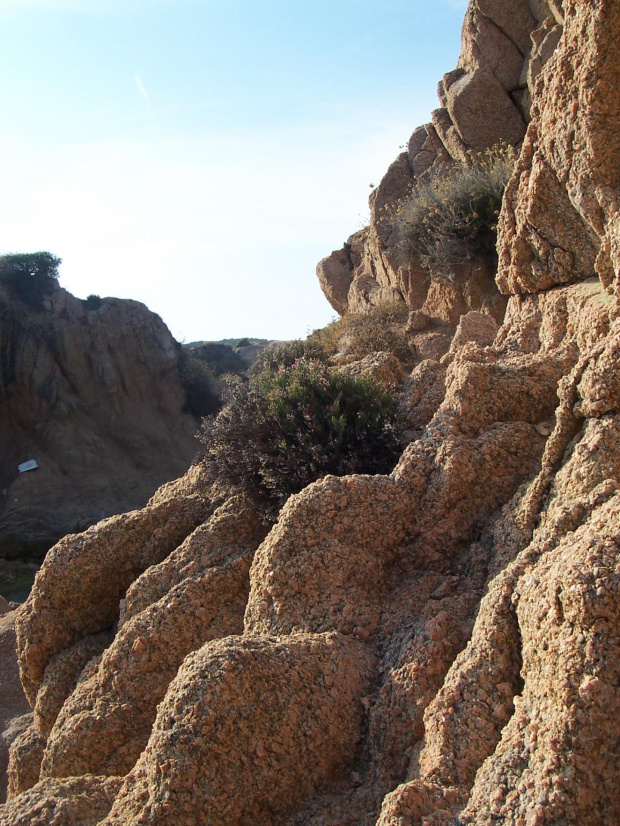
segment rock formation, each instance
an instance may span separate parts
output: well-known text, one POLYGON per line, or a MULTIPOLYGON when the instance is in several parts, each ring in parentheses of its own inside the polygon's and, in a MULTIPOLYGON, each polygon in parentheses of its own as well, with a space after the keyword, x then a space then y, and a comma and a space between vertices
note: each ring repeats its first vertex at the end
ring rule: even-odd
POLYGON ((41 312, 35 312, 3 295, 0 310, 0 348, 3 356, 0 374, 0 489, 0 539, 2 556, 40 555, 66 533, 79 531, 109 515, 142 506, 158 487, 186 470, 195 454, 195 419, 183 413, 184 393, 177 370, 178 346, 159 317, 137 302, 106 297, 95 310, 55 284, 41 312), (18 466, 34 458, 39 468, 18 474, 18 466))
MULTIPOLYGON (((248 504, 206 487, 198 467, 158 493, 144 509, 103 522, 81 536, 65 538, 49 555, 16 622, 21 676, 35 717, 11 748, 9 800, 0 810, 2 826, 28 823, 73 826, 248 824, 379 826, 617 824, 620 811, 618 673, 620 658, 620 315, 616 257, 618 184, 611 154, 618 140, 613 79, 620 71, 620 7, 614 0, 514 3, 473 0, 467 15, 458 77, 444 80, 447 113, 459 113, 459 100, 483 82, 531 120, 500 221, 498 283, 508 303, 501 325, 482 307, 464 307, 444 355, 418 362, 404 387, 408 415, 418 432, 390 476, 325 477, 289 499, 266 537, 248 504), (582 105, 581 115, 565 117, 559 90, 582 105), (117 570, 113 584, 100 573, 117 570)), ((448 129, 455 143, 468 134, 456 116, 448 129)), ((369 370, 387 359, 369 359, 369 370)))
MULTIPOLYGON (((520 147, 531 119, 531 99, 538 77, 559 42, 563 18, 561 4, 544 0, 471 0, 462 30, 462 48, 457 68, 445 74, 437 90, 441 106, 432 113, 432 122, 415 130, 405 151, 396 159, 370 198, 370 225, 350 237, 343 248, 318 263, 317 274, 325 296, 338 313, 365 312, 372 306, 402 300, 412 311, 421 311, 433 328, 453 333, 461 315, 469 311, 481 311, 501 322, 506 305, 494 282, 494 270, 484 258, 477 255, 450 267, 451 272, 434 273, 422 265, 414 249, 403 254, 396 225, 399 204, 407 198, 415 184, 437 170, 455 164, 471 164, 471 155, 502 143, 520 147)), ((564 99, 573 101, 575 93, 563 90, 564 99)), ((419 335, 422 343, 428 335, 419 335)))

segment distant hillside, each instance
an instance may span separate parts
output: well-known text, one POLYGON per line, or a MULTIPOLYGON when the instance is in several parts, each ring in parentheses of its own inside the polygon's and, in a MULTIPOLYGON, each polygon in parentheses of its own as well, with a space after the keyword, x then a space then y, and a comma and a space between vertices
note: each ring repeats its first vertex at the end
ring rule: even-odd
POLYGON ((235 347, 239 346, 239 343, 246 341, 252 344, 257 344, 266 343, 270 340, 266 339, 249 337, 240 337, 236 338, 230 338, 213 341, 197 341, 188 343, 183 346, 191 348, 207 344, 218 344, 227 345, 231 347, 235 347))
POLYGON ((242 339, 227 339, 218 341, 194 343, 184 345, 184 350, 206 365, 214 380, 223 375, 229 373, 240 375, 244 374, 252 365, 260 353, 269 346, 278 343, 274 340, 244 338, 242 339))

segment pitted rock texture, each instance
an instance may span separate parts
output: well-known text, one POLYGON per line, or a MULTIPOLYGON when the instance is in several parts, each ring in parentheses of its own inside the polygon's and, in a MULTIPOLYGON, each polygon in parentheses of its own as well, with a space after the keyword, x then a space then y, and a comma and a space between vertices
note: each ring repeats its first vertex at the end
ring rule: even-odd
POLYGON ((194 470, 190 474, 195 490, 185 481, 181 483, 181 494, 175 498, 175 486, 166 488, 168 498, 156 497, 152 505, 144 510, 112 517, 80 535, 66 537, 51 550, 37 576, 28 602, 30 610, 20 613, 16 622, 23 686, 32 704, 51 659, 87 634, 95 634, 109 630, 119 617, 119 602, 131 582, 147 568, 158 562, 177 547, 211 512, 212 506, 202 490, 199 494, 199 472, 194 470), (79 582, 79 590, 69 604, 66 597, 66 582, 79 582), (51 594, 51 599, 41 599, 40 594, 51 594))
POLYGON ((74 690, 85 667, 105 650, 111 642, 113 636, 110 631, 86 636, 54 657, 46 668, 43 682, 37 693, 34 715, 35 727, 43 738, 47 738, 65 701, 74 690))
MULTIPOLYGON (((214 511, 200 485, 200 471, 159 493, 148 508, 129 516, 136 542, 120 542, 122 516, 65 541, 48 556, 20 622, 22 669, 36 706, 43 708, 50 690, 48 676, 67 673, 57 663, 74 661, 75 645, 119 622, 113 643, 87 663, 72 694, 67 698, 43 748, 40 776, 101 774, 138 776, 159 725, 153 716, 159 702, 159 720, 170 722, 162 714, 184 672, 183 657, 195 648, 199 657, 211 650, 210 636, 225 636, 243 629, 235 627, 245 606, 243 672, 251 673, 255 647, 244 642, 259 638, 261 651, 278 645, 275 634, 292 645, 300 633, 336 640, 358 653, 376 644, 385 662, 380 673, 416 671, 416 663, 434 663, 425 679, 399 693, 383 692, 373 706, 373 759, 378 763, 359 803, 376 810, 379 794, 402 778, 403 752, 411 749, 423 712, 465 639, 477 601, 468 591, 478 592, 483 578, 480 565, 463 580, 463 553, 474 525, 484 521, 515 493, 520 483, 535 470, 544 442, 532 426, 527 394, 515 420, 491 423, 483 417, 468 435, 460 435, 452 398, 455 379, 447 382, 446 396, 425 437, 409 446, 392 477, 326 477, 290 499, 273 529, 260 545, 249 574, 250 598, 242 585, 252 555, 262 536, 258 524, 236 499, 214 511), (68 563, 77 567, 72 579, 89 583, 97 541, 107 550, 100 560, 123 564, 134 581, 122 597, 118 580, 114 591, 91 588, 86 593, 101 606, 90 613, 81 602, 68 614, 45 608, 47 591, 54 595, 68 563), (398 655, 391 641, 412 610, 423 612, 418 631, 403 638, 404 654, 398 655), (417 728, 409 735, 393 721, 408 720, 407 703, 416 707, 417 728), (172 502, 192 517, 182 530, 167 512, 172 502), (170 550, 199 518, 204 520, 176 549, 170 550), (439 604, 423 607, 424 595, 436 594, 439 604), (455 613, 461 618, 453 629, 446 627, 446 618, 455 613), (55 626, 43 646, 43 621, 55 626), (394 607, 386 618, 382 607, 391 601, 394 607), (225 607, 221 620, 217 620, 218 603, 225 607), (139 573, 148 558, 152 566, 139 573), (424 575, 425 586, 413 586, 424 575)), ((295 781, 295 797, 272 780, 256 782, 257 799, 285 800, 287 810, 301 806, 306 795, 325 794, 334 771, 311 771, 311 786, 295 781)), ((28 755, 16 748, 15 795, 34 782, 42 744, 39 736, 28 755)), ((375 674, 349 665, 346 679, 357 685, 354 706, 365 718, 371 702, 362 703, 375 674)), ((332 725, 307 745, 319 767, 320 742, 330 754, 340 754, 341 731, 332 725)), ((129 781, 112 818, 148 816, 135 796, 135 780, 129 781)), ((153 795, 154 823, 179 817, 179 809, 153 795)), ((211 807, 213 786, 197 784, 195 807, 211 807)), ((476 365, 466 359, 467 345, 459 350, 450 369, 458 376, 456 365, 476 365)), ((244 818, 245 803, 236 801, 229 819, 244 818)), ((229 744, 235 767, 246 747, 229 744)), ((362 718, 356 716, 356 737, 362 736, 362 718)), ((180 747, 194 739, 189 727, 180 747)), ((167 763, 157 746, 157 766, 167 763)), ((347 749, 349 765, 356 753, 347 749)), ((336 685, 328 674, 326 686, 336 685)))
MULTIPOLYGON (((390 476, 325 477, 289 499, 268 535, 253 534, 240 502, 212 502, 195 474, 165 489, 129 525, 153 536, 144 554, 140 542, 125 546, 105 522, 101 527, 102 562, 130 560, 126 577, 114 592, 91 585, 96 533, 90 555, 84 537, 74 537, 51 555, 18 622, 22 677, 41 720, 49 720, 61 697, 79 669, 76 646, 97 632, 114 635, 106 650, 86 663, 46 743, 41 765, 65 771, 87 771, 77 740, 92 729, 96 771, 125 777, 46 778, 0 809, 2 823, 55 823, 54 795, 65 794, 67 824, 183 826, 257 823, 286 826, 450 826, 470 824, 610 826, 618 822, 620 604, 620 303, 602 269, 532 290, 509 284, 505 316, 465 314, 439 357, 419 361, 406 384, 402 402, 416 432, 390 476), (237 623, 245 600, 243 627, 216 640, 209 637, 216 612, 192 613, 199 591, 215 610, 225 603, 228 587, 237 623), (165 508, 203 505, 177 535, 165 508), (122 668, 140 733, 122 721, 122 668), (92 609, 61 611, 72 607, 83 567, 92 609), (100 758, 108 711, 117 755, 100 758), (62 589, 65 554, 75 583, 70 599, 62 589), (171 628, 181 641, 167 672, 160 653, 175 645, 171 628), (239 564, 226 587, 209 584, 239 564), (163 680, 146 670, 152 649, 163 680), (206 540, 221 532, 228 537, 215 551, 206 540), (95 816, 79 807, 93 799, 95 816), (192 638, 183 659, 184 633, 192 638), (242 567, 250 592, 240 585, 242 567), (57 672, 59 694, 50 691, 57 672)), ((477 1, 470 11, 485 15, 524 53, 528 34, 566 27, 551 60, 556 69, 572 59, 578 100, 598 101, 596 53, 605 56, 604 78, 613 76, 617 50, 598 24, 607 20, 613 33, 616 13, 605 0, 538 0, 526 3, 477 1), (575 62, 578 37, 586 37, 588 77, 575 62)), ((33 726, 14 746, 11 762, 30 781, 42 746, 33 726)), ((533 113, 551 112, 552 74, 543 69, 534 85, 533 113)), ((566 190, 571 177, 538 191, 540 211, 561 220, 556 194, 566 190)), ((519 187, 538 146, 534 119, 515 178, 519 187)), ((519 241, 509 202, 500 243, 500 260, 519 241)), ((410 332, 426 336, 436 321, 419 304, 409 319, 410 332)), ((532 272, 544 275, 550 260, 529 234, 532 272)), ((558 158, 563 151, 564 119, 546 122, 545 151, 553 151, 551 130, 558 129, 558 158)), ((423 165, 432 166, 433 131, 417 137, 423 165)), ((579 209, 596 226, 595 204, 581 197, 579 209)), ((567 252, 578 258, 580 245, 603 236, 583 234, 567 252)), ((447 88, 473 69, 464 65, 443 83, 447 88)), ((350 255, 363 257, 365 232, 351 246, 350 255)), ((392 172, 394 193, 402 183, 403 161, 392 172)), ((589 139, 603 152, 604 131, 589 139)), ((436 285, 437 306, 454 306, 444 299, 436 285)), ((608 219, 604 237, 612 240, 614 223, 608 219)))
POLYGON ((7 782, 6 772, 8 764, 8 751, 10 746, 23 730, 31 722, 29 705, 21 687, 16 658, 15 612, 11 610, 0 617, 0 803, 6 798, 7 782))
POLYGON ((87 776, 62 780, 43 780, 33 789, 24 793, 3 807, 0 811, 2 826, 82 826, 96 826, 109 811, 121 783, 121 778, 96 777, 87 776))
MULTIPOLYGON (((607 359, 614 352, 620 332, 616 302, 595 300, 604 293, 599 285, 599 294, 589 292, 590 311, 596 310, 607 333, 602 340, 588 345, 586 336, 573 338, 584 347, 572 371, 560 384, 560 403, 538 476, 520 494, 493 528, 492 544, 498 557, 489 570, 499 570, 483 598, 470 642, 454 662, 443 685, 426 710, 423 749, 409 769, 412 779, 385 799, 379 824, 442 822, 464 808, 458 823, 614 823, 618 810, 611 776, 618 768, 610 750, 617 737, 611 694, 600 699, 612 716, 606 723, 594 699, 610 680, 606 671, 616 660, 617 636, 613 630, 618 601, 614 600, 620 460, 616 437, 620 393, 612 388, 614 372, 609 372, 607 359), (511 546, 514 562, 505 556, 511 546), (592 755, 603 755, 601 764, 592 755)), ((578 287, 565 290, 564 301, 544 302, 551 316, 585 291, 578 287)))
POLYGON ((406 418, 408 426, 415 430, 422 430, 431 420, 438 409, 445 395, 446 368, 438 361, 431 359, 425 359, 415 367, 410 376, 405 383, 401 401, 401 409, 406 418))
POLYGON ((359 741, 363 707, 360 700, 373 672, 373 657, 362 644, 336 634, 303 635, 280 638, 245 636, 208 644, 187 658, 159 711, 149 744, 124 785, 105 824, 161 823, 178 823, 179 808, 186 823, 271 823, 349 763, 359 741), (195 745, 189 752, 185 747, 189 740, 195 745), (196 729, 202 731, 200 741, 195 738, 196 729))
MULTIPOLYGON (((489 817, 529 816, 538 807, 586 825, 592 809, 608 819, 616 804, 597 766, 579 760, 592 741, 607 755, 616 731, 602 724, 609 673, 600 667, 615 618, 611 546, 620 478, 619 424, 620 389, 613 370, 620 333, 618 304, 594 281, 536 295, 512 298, 506 320, 489 346, 493 325, 467 318, 446 362, 426 367, 439 383, 437 408, 390 477, 326 477, 290 499, 265 539, 250 512, 234 499, 214 510, 200 484, 200 471, 157 494, 149 508, 133 516, 153 533, 152 563, 117 600, 113 643, 87 663, 45 743, 28 731, 14 749, 17 783, 8 810, 13 818, 29 811, 46 784, 78 781, 47 778, 35 784, 37 760, 45 774, 126 775, 115 802, 99 823, 284 823, 308 826, 319 818, 345 824, 408 824, 488 821, 489 817), (171 551, 172 534, 152 532, 163 505, 204 499, 201 524, 171 551), (569 620, 551 595, 574 594, 594 614, 569 620), (572 705, 563 711, 564 689, 547 684, 563 671, 576 675, 572 705), (219 603, 237 618, 210 638, 219 603), (565 762, 567 731, 584 740, 571 764, 565 762), (581 776, 591 786, 590 809, 577 801, 581 776), (533 751, 529 733, 535 720, 540 748, 533 751), (571 638, 576 653, 562 666, 563 654, 571 638), (575 785, 564 786, 569 767, 575 766, 575 785), (590 716, 600 688, 599 718, 590 716), (587 554, 598 561, 591 579, 587 554), (534 762, 523 763, 525 743, 534 762), (575 590, 574 575, 587 591, 575 590)), ((42 694, 34 706, 43 710, 55 672, 60 688, 79 667, 75 638, 67 636, 66 654, 56 650, 61 640, 51 628, 47 670, 30 687, 42 694)), ((23 611, 20 627, 37 629, 47 592, 38 587, 23 611)), ((93 630, 84 611, 71 621, 87 648, 93 630)), ((41 582, 55 582, 46 567, 62 569, 62 555, 53 552, 41 571, 41 582)), ((127 551, 119 541, 113 554, 123 560, 127 551)), ((609 773, 617 768, 609 751, 609 773)))
POLYGON ((11 799, 34 786, 39 780, 41 764, 45 747, 45 738, 39 734, 33 722, 11 744, 9 765, 7 772, 8 780, 7 799, 11 799))
MULTIPOLYGON (((209 640, 241 633, 249 588, 249 569, 254 551, 265 530, 254 513, 236 499, 216 511, 207 524, 198 528, 178 550, 193 558, 192 568, 176 583, 168 581, 167 593, 127 619, 89 677, 84 676, 64 707, 49 735, 41 769, 41 776, 61 777, 88 774, 125 775, 130 771, 146 744, 154 722, 157 706, 186 656, 209 640)), ((157 572, 160 583, 165 583, 164 561, 157 572)), ((141 582, 139 578, 132 590, 139 591, 141 582)))
POLYGON ((63 535, 82 530, 105 517, 142 506, 159 486, 185 472, 195 455, 195 419, 183 412, 185 397, 177 366, 180 348, 160 318, 138 302, 105 297, 96 311, 56 285, 40 314, 29 310, 18 301, 4 303, 0 329, 0 345, 3 355, 0 376, 0 488, 4 489, 0 505, 0 538, 4 555, 42 554, 63 535), (35 458, 39 468, 19 474, 18 465, 35 458))
POLYGON ((620 141, 617 127, 620 117, 620 102, 611 91, 620 81, 620 60, 618 56, 618 33, 620 29, 620 7, 612 0, 568 0, 564 3, 565 23, 561 43, 540 74, 532 110, 532 119, 515 175, 507 190, 500 225, 500 266, 497 283, 503 291, 514 293, 538 292, 557 284, 579 281, 597 272, 603 283, 617 289, 618 255, 618 216, 617 193, 620 180, 617 163, 620 141))
POLYGON ((357 361, 348 363, 341 369, 355 376, 368 377, 380 383, 388 391, 393 390, 403 383, 404 377, 403 365, 396 356, 387 352, 377 352, 357 361))

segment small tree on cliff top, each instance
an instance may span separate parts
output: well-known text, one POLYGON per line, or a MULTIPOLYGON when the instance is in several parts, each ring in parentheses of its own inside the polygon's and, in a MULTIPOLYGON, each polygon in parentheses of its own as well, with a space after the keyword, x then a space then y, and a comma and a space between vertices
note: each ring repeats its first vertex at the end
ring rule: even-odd
POLYGON ((37 310, 42 310, 44 296, 50 294, 58 277, 58 268, 62 260, 47 252, 37 252, 22 254, 8 254, 0 257, 0 283, 7 287, 15 297, 37 310))

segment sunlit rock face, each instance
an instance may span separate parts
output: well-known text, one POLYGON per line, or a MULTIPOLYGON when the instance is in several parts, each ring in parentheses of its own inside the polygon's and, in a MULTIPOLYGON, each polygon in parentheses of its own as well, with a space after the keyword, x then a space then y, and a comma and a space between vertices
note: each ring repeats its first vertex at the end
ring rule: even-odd
POLYGON ((350 237, 342 249, 321 260, 316 271, 325 296, 338 313, 363 312, 373 306, 402 300, 412 310, 422 310, 437 326, 455 328, 461 314, 481 310, 501 322, 506 305, 494 282, 495 270, 480 256, 451 266, 450 272, 434 273, 422 265, 413 248, 403 253, 395 222, 398 210, 417 182, 453 164, 470 164, 472 154, 503 144, 520 147, 532 116, 531 102, 538 77, 558 44, 564 21, 561 3, 495 0, 472 0, 467 10, 462 30, 462 46, 457 68, 445 74, 437 86, 440 106, 433 114, 433 121, 413 131, 406 150, 396 159, 370 198, 370 225, 350 237))

